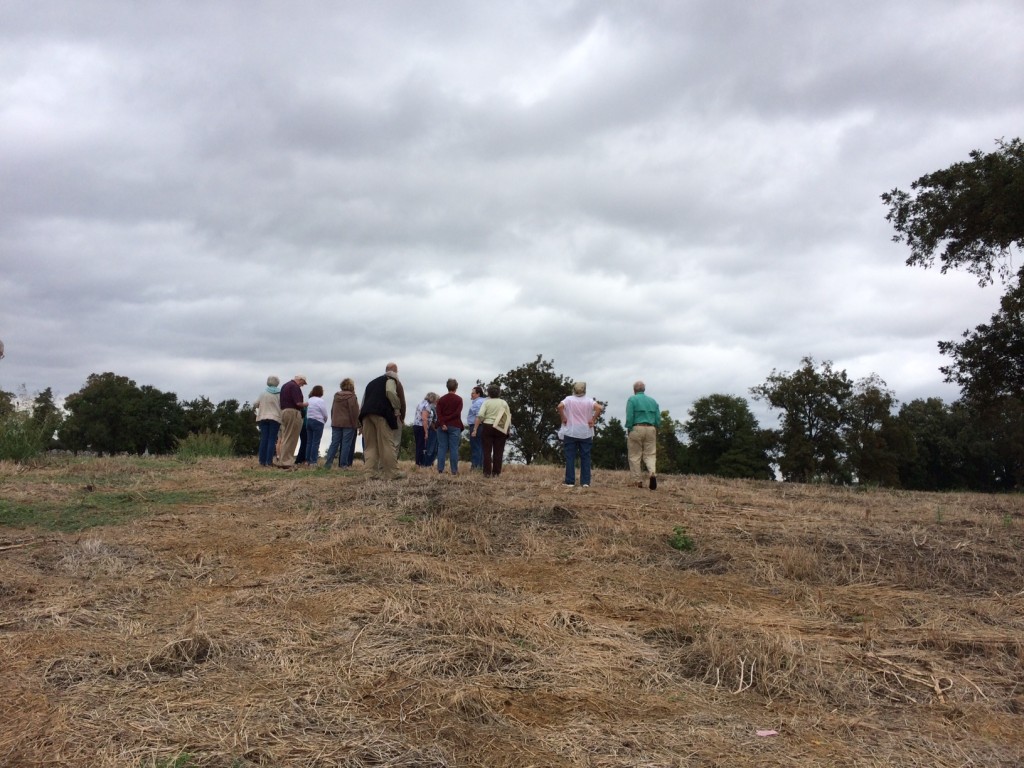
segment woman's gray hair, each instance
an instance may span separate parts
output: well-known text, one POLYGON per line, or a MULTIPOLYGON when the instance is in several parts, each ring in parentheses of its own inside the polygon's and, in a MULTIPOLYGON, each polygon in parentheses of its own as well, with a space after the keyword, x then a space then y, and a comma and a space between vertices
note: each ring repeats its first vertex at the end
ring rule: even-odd
POLYGON ((435 403, 438 399, 438 395, 433 392, 428 392, 425 398, 431 404, 435 403))
POLYGON ((578 381, 573 384, 573 394, 577 396, 581 396, 586 394, 587 387, 586 382, 582 381, 578 381))
POLYGON ((280 384, 280 380, 278 376, 271 375, 267 379, 267 386, 275 387, 280 384))

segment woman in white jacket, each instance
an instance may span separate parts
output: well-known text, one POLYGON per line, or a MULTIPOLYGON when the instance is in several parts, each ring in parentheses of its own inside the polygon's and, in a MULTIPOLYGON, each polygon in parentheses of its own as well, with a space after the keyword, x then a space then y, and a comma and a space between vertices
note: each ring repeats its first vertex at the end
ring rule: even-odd
POLYGON ((260 439, 258 456, 260 465, 273 467, 274 463, 278 435, 282 417, 280 405, 280 379, 276 376, 269 376, 267 380, 267 387, 256 400, 256 418, 260 433, 260 439))

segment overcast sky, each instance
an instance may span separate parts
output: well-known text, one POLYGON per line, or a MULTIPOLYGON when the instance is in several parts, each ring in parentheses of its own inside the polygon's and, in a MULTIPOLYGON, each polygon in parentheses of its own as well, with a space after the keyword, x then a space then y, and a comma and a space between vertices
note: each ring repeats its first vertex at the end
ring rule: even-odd
MULTIPOLYGON (((0 334, 8 355, 0 364, 0 389, 73 393, 91 373, 109 371, 187 398, 254 400, 268 376, 302 373, 331 393, 346 375, 361 388, 395 359, 412 401, 456 376, 461 392, 542 354, 621 417, 635 378, 680 421, 696 398, 714 393, 747 394, 774 370, 793 371, 804 355, 831 361, 855 380, 877 372, 902 400, 959 394, 942 380, 936 343, 987 320, 998 307, 999 286, 981 289, 970 276, 905 267, 906 247, 893 243, 880 194, 1022 133, 1024 110, 1024 4, 1020 0, 571 2, 558 0, 487 2, 88 2, 0 4, 0 334)), ((775 417, 751 403, 767 426, 775 417)))

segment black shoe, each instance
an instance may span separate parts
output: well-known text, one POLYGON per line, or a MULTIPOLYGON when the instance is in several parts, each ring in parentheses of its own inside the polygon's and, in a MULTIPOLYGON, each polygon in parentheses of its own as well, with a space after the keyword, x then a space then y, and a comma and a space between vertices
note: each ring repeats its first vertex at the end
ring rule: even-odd
POLYGON ((657 481, 656 476, 652 474, 649 479, 649 488, 653 491, 657 489, 657 481))

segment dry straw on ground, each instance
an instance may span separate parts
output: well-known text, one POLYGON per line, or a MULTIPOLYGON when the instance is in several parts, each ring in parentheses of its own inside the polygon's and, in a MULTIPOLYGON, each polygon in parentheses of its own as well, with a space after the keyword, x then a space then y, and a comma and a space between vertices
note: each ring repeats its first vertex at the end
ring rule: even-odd
POLYGON ((596 472, 592 489, 566 491, 556 467, 510 467, 498 481, 410 472, 405 479, 387 483, 354 471, 273 473, 242 460, 176 461, 114 458, 51 462, 28 468, 0 464, 0 498, 10 504, 74 508, 89 493, 117 492, 137 516, 125 523, 66 533, 0 526, 0 764, 14 766, 797 766, 1020 766, 1024 752, 1024 506, 1018 496, 937 495, 664 476, 657 493, 629 487, 623 473, 596 472), (695 541, 693 551, 676 551, 667 543, 678 525, 695 541))

